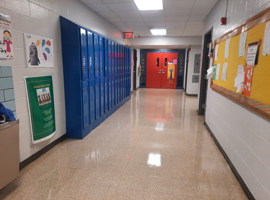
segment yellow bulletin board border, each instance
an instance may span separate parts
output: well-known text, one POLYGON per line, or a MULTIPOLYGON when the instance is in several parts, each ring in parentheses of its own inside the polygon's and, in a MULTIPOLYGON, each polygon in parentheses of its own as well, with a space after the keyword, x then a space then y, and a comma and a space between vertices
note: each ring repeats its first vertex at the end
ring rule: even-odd
MULTIPOLYGON (((235 92, 218 85, 214 84, 214 82, 212 79, 211 84, 211 89, 212 89, 217 92, 235 102, 250 110, 267 119, 270 120, 270 105, 265 104, 261 102, 251 98, 235 92)), ((216 48, 216 45, 225 41, 231 38, 239 35, 243 32, 245 32, 257 26, 270 20, 270 7, 251 18, 246 21, 245 23, 230 31, 217 38, 214 43, 214 47, 216 48)), ((213 55, 213 60, 215 60, 214 56, 216 55, 213 55)), ((214 51, 215 53, 215 48, 214 51)))

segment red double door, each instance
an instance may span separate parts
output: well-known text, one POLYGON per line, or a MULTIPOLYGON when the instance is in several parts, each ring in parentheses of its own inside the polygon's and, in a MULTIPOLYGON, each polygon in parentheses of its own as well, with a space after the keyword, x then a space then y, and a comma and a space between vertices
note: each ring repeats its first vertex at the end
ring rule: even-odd
POLYGON ((176 89, 177 75, 177 65, 178 53, 147 53, 147 72, 146 87, 149 88, 159 88, 176 89))

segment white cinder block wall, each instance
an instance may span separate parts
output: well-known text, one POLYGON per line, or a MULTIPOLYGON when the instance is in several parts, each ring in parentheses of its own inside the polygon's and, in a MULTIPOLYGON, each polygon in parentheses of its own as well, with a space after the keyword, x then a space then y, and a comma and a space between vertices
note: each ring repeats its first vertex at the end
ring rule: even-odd
POLYGON ((65 106, 64 89, 63 72, 60 31, 59 14, 83 26, 99 33, 107 37, 122 43, 121 32, 111 24, 89 9, 78 0, 0 0, 0 12, 11 16, 13 39, 15 58, 9 61, 0 61, 0 66, 12 66, 13 70, 13 76, 15 91, 15 97, 17 112, 17 116, 20 121, 20 160, 21 162, 66 133, 65 124, 65 106), (44 75, 53 75, 54 92, 55 102, 56 126, 56 135, 50 140, 36 145, 32 144, 26 96, 26 90, 23 76, 42 76, 44 75), (27 68, 25 54, 25 49, 23 33, 30 33, 54 39, 54 68, 41 68, 35 69, 31 68, 27 68))
POLYGON ((199 72, 198 74, 194 74, 194 68, 195 62, 194 64, 195 55, 197 54, 201 54, 202 49, 201 46, 192 46, 190 50, 189 55, 188 70, 187 78, 186 93, 190 95, 198 95, 199 93, 199 82, 197 83, 192 83, 192 76, 195 75, 199 75, 199 72))
MULTIPOLYGON (((257 200, 270 200, 270 122, 235 103, 208 88, 206 114, 206 122, 233 163, 239 173, 257 200)), ((204 29, 206 33, 213 26, 213 39, 239 25, 251 17, 270 6, 270 0, 229 0, 228 13, 228 25, 224 26, 220 26, 220 19, 225 12, 226 0, 220 0, 213 9, 205 21, 205 25, 204 29)))

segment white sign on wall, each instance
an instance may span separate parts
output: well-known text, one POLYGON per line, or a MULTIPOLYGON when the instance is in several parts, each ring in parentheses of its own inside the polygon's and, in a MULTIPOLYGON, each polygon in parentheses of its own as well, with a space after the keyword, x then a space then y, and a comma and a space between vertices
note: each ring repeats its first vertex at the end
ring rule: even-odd
POLYGON ((11 59, 14 57, 13 50, 13 46, 12 33, 10 29, 11 25, 10 15, 5 15, 1 13, 0 14, 0 59, 11 59))
POLYGON ((53 40, 48 38, 43 37, 25 33, 24 35, 25 41, 26 60, 27 60, 28 67, 53 67, 54 65, 53 43, 53 40))

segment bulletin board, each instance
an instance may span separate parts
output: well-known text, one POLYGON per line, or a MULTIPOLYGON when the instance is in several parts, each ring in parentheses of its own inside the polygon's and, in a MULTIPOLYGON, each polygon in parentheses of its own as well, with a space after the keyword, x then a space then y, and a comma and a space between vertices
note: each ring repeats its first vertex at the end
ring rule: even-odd
POLYGON ((215 91, 236 102, 269 120, 270 120, 270 43, 270 9, 267 9, 250 19, 242 25, 216 39, 213 58, 215 68, 212 81, 211 82, 211 88, 215 91), (256 56, 254 64, 250 64, 251 51, 252 47, 256 47, 257 45, 256 56), (243 83, 238 80, 242 79, 245 81, 243 83), (239 83, 244 85, 239 88, 239 83))

